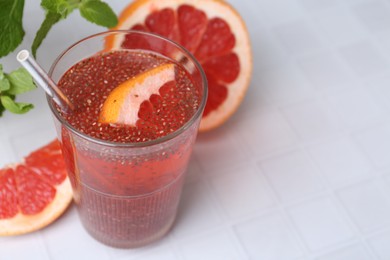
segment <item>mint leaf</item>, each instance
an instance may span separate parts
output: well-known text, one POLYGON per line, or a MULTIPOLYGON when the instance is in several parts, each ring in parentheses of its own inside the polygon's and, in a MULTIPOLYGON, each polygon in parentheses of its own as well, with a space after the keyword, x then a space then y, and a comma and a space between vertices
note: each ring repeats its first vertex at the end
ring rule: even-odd
POLYGON ((0 63, 0 117, 6 109, 13 113, 19 114, 23 114, 27 112, 33 108, 33 105, 28 103, 19 103, 14 101, 16 95, 29 91, 35 88, 32 78, 28 72, 24 68, 20 68, 14 71, 9 74, 3 72, 2 66, 0 63))
POLYGON ((74 9, 78 7, 79 1, 56 0, 42 0, 41 5, 45 10, 54 13, 60 14, 62 18, 66 18, 74 9))
POLYGON ((0 95, 3 92, 8 91, 10 89, 11 85, 9 81, 6 77, 4 77, 0 79, 0 95))
POLYGON ((14 101, 10 96, 2 95, 0 98, 1 103, 4 107, 5 108, 11 112, 17 114, 23 114, 27 112, 33 108, 33 106, 32 104, 24 103, 19 103, 14 101))
POLYGON ((50 11, 56 13, 57 11, 58 4, 61 2, 65 2, 65 0, 42 0, 41 3, 41 5, 45 10, 50 11))
POLYGON ((83 1, 80 5, 79 8, 81 16, 85 18, 87 20, 98 25, 110 28, 110 27, 114 27, 118 22, 118 20, 115 14, 111 8, 110 9, 109 5, 99 0, 91 0, 87 1, 83 1))
MULTIPOLYGON (((6 79, 4 72, 3 74, 3 69, 1 63, 0 66, 0 93, 6 91, 10 89, 10 84, 7 78, 6 79)), ((0 109, 0 117, 1 115, 1 107, 0 109)))
POLYGON ((22 20, 23 14, 24 0, 1 0, 0 3, 0 44, 0 57, 4 56, 13 51, 22 41, 25 34, 23 27, 22 20))
POLYGON ((3 67, 1 63, 0 66, 0 81, 4 76, 3 67))
POLYGON ((1 101, 0 103, 0 118, 3 114, 3 113, 5 110, 4 106, 1 104, 1 101))
POLYGON ((9 90, 5 93, 13 95, 21 94, 27 92, 36 88, 32 78, 30 74, 28 73, 26 69, 22 68, 20 68, 8 74, 5 74, 5 78, 9 81, 10 85, 10 86, 9 90))
POLYGON ((35 37, 32 45, 31 48, 33 56, 36 57, 36 52, 38 48, 41 44, 44 39, 47 35, 53 25, 58 22, 61 18, 60 14, 49 11, 46 14, 45 20, 44 20, 35 37))

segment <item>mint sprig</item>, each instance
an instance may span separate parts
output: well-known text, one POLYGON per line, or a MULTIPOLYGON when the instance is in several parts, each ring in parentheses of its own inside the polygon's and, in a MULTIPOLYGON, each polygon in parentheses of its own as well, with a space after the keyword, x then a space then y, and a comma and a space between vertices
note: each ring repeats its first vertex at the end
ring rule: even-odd
POLYGON ((27 112, 33 108, 33 105, 29 103, 20 103, 15 101, 15 96, 29 91, 35 89, 35 85, 31 76, 24 68, 20 68, 8 74, 3 72, 2 66, 0 63, 0 117, 5 109, 6 109, 13 113, 19 114, 23 114, 27 112))
POLYGON ((79 9, 81 16, 85 18, 88 21, 96 24, 102 26, 109 28, 114 26, 118 23, 117 17, 109 5, 104 2, 100 0, 42 0, 41 5, 46 11, 46 17, 42 24, 35 37, 31 48, 33 56, 36 57, 36 52, 39 47, 46 36, 52 27, 54 25, 62 19, 65 19, 70 13, 76 9, 79 9))
POLYGON ((26 113, 33 108, 33 105, 28 103, 24 103, 16 102, 14 101, 14 97, 10 96, 2 96, 4 95, 0 96, 0 100, 2 105, 6 109, 13 113, 18 114, 22 114, 26 113))
MULTIPOLYGON (((100 0, 41 0, 41 6, 46 12, 45 17, 39 29, 36 34, 31 47, 32 54, 36 56, 37 51, 53 26, 60 21, 67 18, 75 9, 79 9, 80 15, 88 21, 108 28, 115 26, 118 21, 115 14, 108 4, 100 0)), ((25 0, 0 0, 0 57, 5 56, 15 50, 22 42, 25 34, 22 21, 25 0)), ((36 88, 31 77, 25 69, 20 68, 8 74, 3 72, 3 69, 0 63, 0 117, 6 109, 12 113, 21 114, 25 113, 33 108, 33 104, 16 102, 15 100, 17 95, 30 91, 36 88)))

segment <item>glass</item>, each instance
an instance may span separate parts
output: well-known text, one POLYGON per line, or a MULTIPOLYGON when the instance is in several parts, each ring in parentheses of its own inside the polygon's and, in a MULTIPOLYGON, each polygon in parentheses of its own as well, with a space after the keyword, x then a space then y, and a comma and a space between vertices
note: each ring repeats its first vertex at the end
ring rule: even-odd
POLYGON ((90 36, 76 43, 63 52, 52 65, 49 74, 57 84, 65 72, 76 63, 97 53, 109 51, 113 48, 119 49, 152 51, 158 53, 175 62, 182 65, 189 73, 201 96, 201 103, 192 118, 176 131, 161 138, 155 140, 138 143, 118 143, 100 140, 87 135, 74 128, 61 116, 52 100, 47 98, 54 117, 58 137, 61 143, 69 177, 71 181, 74 193, 74 199, 81 222, 90 235, 99 241, 109 246, 125 248, 131 248, 143 246, 161 238, 169 231, 173 224, 176 216, 186 171, 198 130, 207 95, 207 83, 203 70, 193 56, 181 46, 165 38, 148 33, 133 31, 111 31, 90 36), (126 39, 127 45, 123 46, 106 45, 112 39, 126 39))

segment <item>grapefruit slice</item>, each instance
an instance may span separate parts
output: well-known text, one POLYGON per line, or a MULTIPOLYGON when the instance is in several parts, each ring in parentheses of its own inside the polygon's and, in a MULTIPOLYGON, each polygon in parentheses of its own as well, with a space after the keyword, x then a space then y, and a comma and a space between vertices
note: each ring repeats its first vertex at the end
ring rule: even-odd
POLYGON ((44 227, 51 223, 61 215, 72 201, 72 189, 69 180, 67 176, 64 162, 58 141, 53 141, 47 145, 33 152, 25 158, 24 162, 0 169, 0 236, 18 235, 34 231, 44 227))
MULTIPOLYGON (((193 53, 204 69, 208 80, 209 91, 208 98, 199 131, 206 131, 217 127, 224 123, 236 111, 245 95, 251 79, 252 67, 251 47, 248 32, 244 22, 236 10, 223 0, 135 0, 126 7, 119 16, 119 24, 113 29, 122 30, 130 29, 151 32, 164 36, 179 43, 193 53)), ((116 36, 107 38, 106 47, 114 49, 134 45, 134 43, 128 42, 125 37, 116 36)), ((136 45, 142 45, 142 42, 137 42, 136 45)))
POLYGON ((135 126, 139 118, 138 114, 142 103, 150 98, 154 94, 159 95, 160 88, 165 84, 175 79, 175 70, 173 64, 163 64, 135 76, 122 83, 112 90, 104 102, 99 117, 99 123, 124 124, 131 126, 135 126))

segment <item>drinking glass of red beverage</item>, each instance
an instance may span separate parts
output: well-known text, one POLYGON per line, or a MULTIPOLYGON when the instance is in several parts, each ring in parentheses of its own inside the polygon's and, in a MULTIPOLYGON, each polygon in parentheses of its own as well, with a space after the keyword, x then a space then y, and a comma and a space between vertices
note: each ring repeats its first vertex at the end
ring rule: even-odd
MULTIPOLYGON (((90 36, 76 43, 63 52, 52 65, 49 74, 76 108, 72 110, 64 110, 60 108, 48 98, 66 163, 68 174, 72 183, 74 198, 82 224, 91 236, 105 244, 115 247, 130 248, 146 245, 164 236, 173 225, 177 211, 186 170, 198 129, 207 96, 207 82, 202 69, 193 56, 181 46, 165 38, 145 32, 129 31, 111 31, 90 36), (130 106, 130 109, 136 109, 136 123, 130 124, 121 122, 107 123, 99 120, 104 102, 116 87, 134 78, 155 68, 167 64, 174 68, 174 77, 162 83, 157 81, 153 93, 149 93, 147 88, 141 90, 143 99, 139 102, 139 107, 130 106)), ((121 111, 126 114, 128 107, 124 106, 121 111)))

